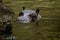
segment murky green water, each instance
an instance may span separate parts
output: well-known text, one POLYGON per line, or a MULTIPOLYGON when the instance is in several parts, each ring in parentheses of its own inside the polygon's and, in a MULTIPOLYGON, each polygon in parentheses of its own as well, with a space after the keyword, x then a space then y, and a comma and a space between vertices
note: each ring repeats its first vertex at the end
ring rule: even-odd
POLYGON ((42 19, 37 23, 24 24, 18 23, 16 20, 13 24, 13 33, 16 37, 16 40, 60 40, 60 19, 59 21, 60 15, 60 4, 59 6, 60 2, 59 0, 51 0, 53 1, 49 0, 50 1, 46 0, 48 1, 42 0, 44 1, 40 0, 42 1, 38 0, 12 0, 14 1, 10 0, 6 0, 8 1, 4 0, 5 5, 6 3, 11 9, 12 7, 12 9, 15 13, 15 14, 14 18, 17 18, 19 12, 21 11, 23 5, 24 7, 25 5, 26 9, 34 9, 34 10, 38 8, 40 9, 40 14, 42 17, 42 19))

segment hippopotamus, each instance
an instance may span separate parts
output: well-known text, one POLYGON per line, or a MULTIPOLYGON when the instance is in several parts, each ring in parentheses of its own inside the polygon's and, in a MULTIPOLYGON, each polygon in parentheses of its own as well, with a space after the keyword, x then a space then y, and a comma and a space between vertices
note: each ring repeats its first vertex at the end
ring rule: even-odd
POLYGON ((23 9, 19 14, 18 18, 18 22, 23 23, 29 23, 39 21, 40 18, 41 20, 41 16, 39 14, 39 9, 33 10, 28 10, 24 8, 26 7, 23 7, 23 9))

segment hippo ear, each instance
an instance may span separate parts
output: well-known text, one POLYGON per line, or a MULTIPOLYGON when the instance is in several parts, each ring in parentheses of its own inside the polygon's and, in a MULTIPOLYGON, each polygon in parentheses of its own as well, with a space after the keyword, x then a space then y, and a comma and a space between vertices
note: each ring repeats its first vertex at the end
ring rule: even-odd
POLYGON ((25 10, 25 6, 23 6, 23 10, 25 10))
POLYGON ((36 13, 39 13, 39 9, 36 9, 36 13))

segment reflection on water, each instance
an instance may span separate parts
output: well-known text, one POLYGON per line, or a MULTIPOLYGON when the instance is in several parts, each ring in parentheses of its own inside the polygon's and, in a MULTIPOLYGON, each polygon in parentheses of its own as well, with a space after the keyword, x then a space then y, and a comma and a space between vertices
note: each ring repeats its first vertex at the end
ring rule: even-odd
POLYGON ((31 23, 20 23, 19 27, 20 25, 22 30, 22 31, 27 30, 28 30, 32 32, 37 32, 39 28, 39 21, 31 23))

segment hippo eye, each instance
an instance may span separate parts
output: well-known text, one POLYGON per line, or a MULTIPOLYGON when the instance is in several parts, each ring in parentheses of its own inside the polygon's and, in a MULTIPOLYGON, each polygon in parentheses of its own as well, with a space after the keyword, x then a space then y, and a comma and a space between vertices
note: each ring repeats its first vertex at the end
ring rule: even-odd
POLYGON ((30 17, 32 17, 32 14, 29 14, 31 15, 27 15, 30 17))
POLYGON ((20 12, 19 15, 20 16, 24 15, 23 12, 20 12))

